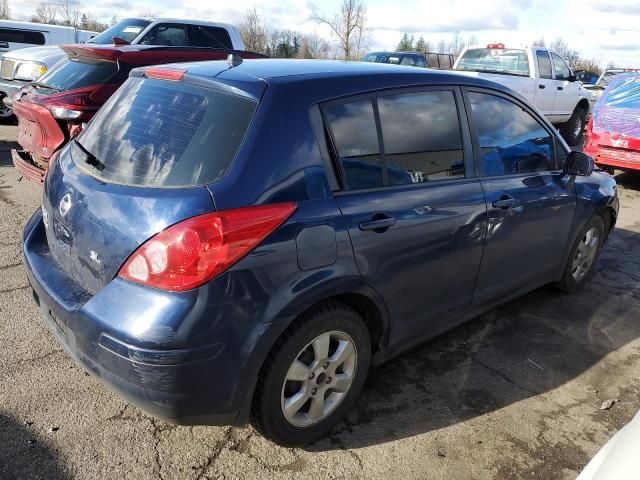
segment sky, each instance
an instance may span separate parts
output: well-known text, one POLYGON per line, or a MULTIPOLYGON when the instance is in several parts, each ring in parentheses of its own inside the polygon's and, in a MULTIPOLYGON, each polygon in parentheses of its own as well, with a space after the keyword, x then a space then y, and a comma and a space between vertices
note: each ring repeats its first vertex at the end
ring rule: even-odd
MULTIPOLYGON (((510 46, 530 45, 535 39, 544 38, 548 43, 560 36, 584 58, 594 59, 604 66, 610 61, 621 67, 640 67, 640 0, 634 0, 440 0, 436 1, 414 0, 364 0, 367 6, 367 23, 370 30, 368 41, 369 50, 395 49, 403 33, 424 38, 436 45, 441 38, 449 42, 457 32, 466 39, 475 36, 480 44, 500 42, 510 46)), ((250 8, 256 8, 266 21, 268 27, 273 30, 291 29, 307 33, 316 33, 331 40, 330 31, 309 20, 313 10, 330 15, 337 11, 342 0, 218 0, 212 1, 196 0, 168 1, 150 0, 72 0, 83 10, 90 11, 99 19, 107 21, 115 14, 119 19, 143 14, 239 23, 250 8)), ((40 0, 9 0, 12 16, 16 19, 30 19, 40 0)))

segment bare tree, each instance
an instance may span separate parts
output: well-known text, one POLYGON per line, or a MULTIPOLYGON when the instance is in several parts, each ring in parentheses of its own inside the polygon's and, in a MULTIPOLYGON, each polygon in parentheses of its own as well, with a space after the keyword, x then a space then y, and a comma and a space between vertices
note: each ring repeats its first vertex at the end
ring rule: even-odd
POLYGON ((41 3, 37 8, 35 14, 35 18, 37 22, 49 24, 54 23, 56 19, 57 13, 57 8, 55 5, 48 3, 41 3))
POLYGON ((330 52, 330 46, 328 42, 315 33, 311 35, 305 35, 301 37, 300 48, 298 55, 299 58, 312 59, 324 59, 329 58, 330 52))
POLYGON ((61 15, 64 24, 69 26, 78 27, 81 17, 81 12, 76 3, 72 3, 68 0, 64 0, 59 7, 59 11, 61 15))
POLYGON ((239 25, 239 29, 246 49, 252 51, 263 53, 266 53, 268 49, 268 35, 266 26, 260 15, 255 8, 247 11, 245 18, 239 25))
POLYGON ((533 46, 546 47, 546 42, 543 36, 533 41, 531 45, 533 46))
POLYGON ((549 45, 549 49, 562 56, 571 68, 575 68, 580 60, 580 56, 578 52, 570 48, 567 42, 563 39, 559 37, 555 40, 549 45))
POLYGON ((594 59, 589 60, 583 59, 576 64, 575 69, 578 70, 584 70, 595 73, 599 75, 601 74, 603 70, 599 62, 594 59))
POLYGON ((453 54, 455 58, 460 54, 465 47, 465 41, 462 35, 456 32, 452 40, 449 44, 447 53, 453 54))
POLYGON ((332 17, 325 16, 314 10, 312 14, 311 19, 321 24, 327 25, 338 40, 339 48, 341 52, 341 57, 347 60, 351 60, 359 56, 363 47, 367 32, 366 25, 366 6, 363 0, 343 0, 339 11, 332 17))
POLYGON ((0 19, 10 19, 10 7, 8 1, 9 0, 0 0, 0 19))

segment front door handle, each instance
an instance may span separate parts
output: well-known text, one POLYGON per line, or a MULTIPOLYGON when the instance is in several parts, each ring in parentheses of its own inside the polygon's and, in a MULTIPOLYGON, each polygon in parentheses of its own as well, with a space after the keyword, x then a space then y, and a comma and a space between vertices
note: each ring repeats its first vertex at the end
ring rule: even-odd
POLYGON ((559 91, 563 90, 563 87, 561 86, 559 86, 558 85, 557 90, 561 90, 559 91))
POLYGON ((366 231, 367 230, 372 230, 380 233, 386 230, 395 224, 395 219, 391 217, 386 217, 382 218, 375 218, 371 220, 361 222, 359 225, 360 230, 366 231))
POLYGON ((546 87, 546 85, 540 84, 539 87, 539 89, 545 89, 546 87))
POLYGON ((503 196, 498 200, 496 200, 492 202, 492 206, 495 208, 500 208, 504 210, 506 210, 512 207, 516 202, 514 198, 512 197, 507 196, 503 196))

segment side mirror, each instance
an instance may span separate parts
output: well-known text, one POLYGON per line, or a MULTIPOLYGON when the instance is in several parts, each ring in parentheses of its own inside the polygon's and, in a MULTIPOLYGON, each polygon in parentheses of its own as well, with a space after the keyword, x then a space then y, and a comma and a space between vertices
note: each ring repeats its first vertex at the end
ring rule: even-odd
POLYGON ((564 169, 564 174, 575 176, 590 176, 594 170, 595 165, 592 157, 584 153, 576 151, 571 151, 568 155, 564 169))
POLYGON ((570 82, 574 82, 576 81, 576 77, 575 74, 570 74, 568 78, 569 83, 570 82))

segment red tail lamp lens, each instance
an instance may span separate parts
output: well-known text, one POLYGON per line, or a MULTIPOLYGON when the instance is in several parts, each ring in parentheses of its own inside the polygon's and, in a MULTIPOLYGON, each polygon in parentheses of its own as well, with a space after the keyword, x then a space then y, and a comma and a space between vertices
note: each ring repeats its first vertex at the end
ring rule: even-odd
POLYGON ((296 203, 282 203, 270 205, 249 207, 205 214, 185 220, 168 228, 151 238, 135 251, 120 269, 118 276, 134 282, 165 290, 182 291, 198 287, 225 271, 247 254, 291 216, 296 208, 296 203))
POLYGON ((185 73, 185 70, 180 70, 176 69, 153 67, 149 67, 144 70, 145 77, 149 78, 153 78, 167 80, 171 80, 176 81, 181 80, 185 73))

